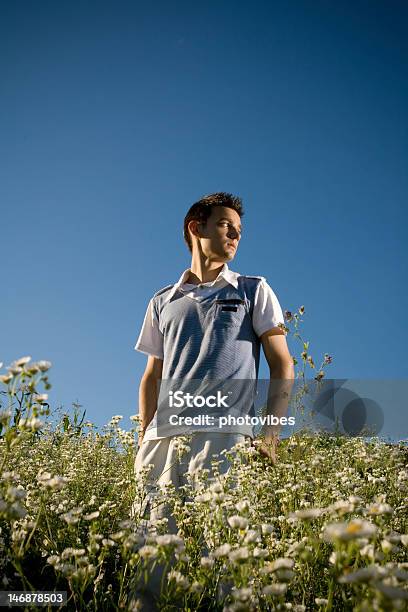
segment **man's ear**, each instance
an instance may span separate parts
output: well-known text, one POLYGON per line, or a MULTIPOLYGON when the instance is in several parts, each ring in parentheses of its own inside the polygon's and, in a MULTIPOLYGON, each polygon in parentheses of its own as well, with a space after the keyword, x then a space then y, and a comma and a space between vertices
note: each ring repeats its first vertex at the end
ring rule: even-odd
POLYGON ((201 225, 199 221, 195 220, 191 220, 188 224, 188 228, 192 233, 192 234, 196 236, 200 236, 199 225, 201 225))

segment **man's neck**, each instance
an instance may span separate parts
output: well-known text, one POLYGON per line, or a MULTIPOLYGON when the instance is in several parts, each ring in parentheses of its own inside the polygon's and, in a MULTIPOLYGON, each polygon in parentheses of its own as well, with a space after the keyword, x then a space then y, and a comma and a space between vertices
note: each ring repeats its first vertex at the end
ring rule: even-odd
POLYGON ((224 265, 224 263, 217 261, 211 261, 205 258, 196 257, 193 255, 188 278, 186 279, 186 283, 197 284, 214 281, 216 279, 224 265))

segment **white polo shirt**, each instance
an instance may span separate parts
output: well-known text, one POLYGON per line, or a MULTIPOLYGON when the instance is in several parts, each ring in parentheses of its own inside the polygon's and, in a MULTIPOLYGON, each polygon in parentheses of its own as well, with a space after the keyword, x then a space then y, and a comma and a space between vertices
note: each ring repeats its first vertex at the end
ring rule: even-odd
MULTIPOLYGON (((255 294, 252 323, 255 332, 259 338, 264 332, 277 327, 279 323, 284 323, 283 313, 276 295, 264 277, 258 277, 262 279, 255 294)), ((236 288, 238 284, 236 278, 242 275, 229 269, 226 262, 215 280, 197 285, 185 282, 189 275, 190 269, 185 270, 168 295, 167 299, 171 298, 177 289, 181 290, 187 296, 198 301, 211 295, 229 283, 236 288)), ((159 328, 159 323, 154 314, 151 299, 148 305, 144 319, 143 325, 134 349, 146 354, 163 359, 163 335, 159 328)))

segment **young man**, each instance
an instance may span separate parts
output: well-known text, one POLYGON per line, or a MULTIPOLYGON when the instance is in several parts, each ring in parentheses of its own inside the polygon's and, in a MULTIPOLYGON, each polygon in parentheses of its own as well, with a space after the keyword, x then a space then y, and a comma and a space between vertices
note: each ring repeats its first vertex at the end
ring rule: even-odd
MULTIPOLYGON (((135 462, 136 474, 146 466, 153 464, 150 479, 161 484, 170 482, 177 487, 185 482, 185 470, 192 471, 198 468, 211 468, 211 456, 235 445, 246 438, 239 427, 225 433, 213 427, 206 431, 201 427, 194 428, 187 457, 181 465, 177 460, 177 436, 161 427, 157 416, 160 381, 196 379, 242 380, 257 381, 261 345, 270 370, 270 380, 274 382, 275 393, 268 397, 268 412, 277 415, 284 414, 287 408, 287 399, 294 376, 293 360, 288 350, 284 331, 278 325, 284 322, 282 311, 275 293, 263 277, 241 275, 230 270, 227 263, 235 257, 241 237, 241 218, 244 214, 241 199, 225 192, 206 196, 192 205, 184 220, 184 237, 192 256, 191 265, 175 284, 167 286, 156 293, 150 301, 135 349, 148 355, 147 365, 141 381, 139 393, 139 413, 141 425, 138 451, 135 462)), ((260 453, 274 462, 278 428, 266 427, 264 440, 258 447, 260 453)), ((176 529, 175 521, 167 514, 169 532, 176 529)), ((165 516, 156 508, 150 515, 151 520, 165 516)), ((226 461, 219 468, 221 472, 229 467, 226 461)))

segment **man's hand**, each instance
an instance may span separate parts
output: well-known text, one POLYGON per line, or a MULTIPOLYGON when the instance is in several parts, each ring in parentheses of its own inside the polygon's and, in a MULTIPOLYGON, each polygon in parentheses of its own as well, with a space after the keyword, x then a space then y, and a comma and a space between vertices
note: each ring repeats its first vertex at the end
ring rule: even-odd
POLYGON ((146 427, 144 428, 141 427, 138 432, 138 447, 140 448, 142 444, 146 429, 146 427))
POLYGON ((275 465, 277 461, 276 450, 279 440, 275 437, 269 438, 258 439, 254 441, 254 445, 257 448, 260 455, 268 459, 275 465))
POLYGON ((286 416, 290 399, 295 376, 293 359, 289 352, 284 332, 278 326, 263 333, 261 337, 262 346, 270 369, 270 382, 268 392, 266 411, 266 416, 271 415, 279 420, 276 425, 266 425, 261 432, 262 438, 259 445, 259 451, 261 455, 268 459, 275 465, 277 461, 276 450, 279 440, 279 432, 281 427, 280 420, 282 417, 286 416))

